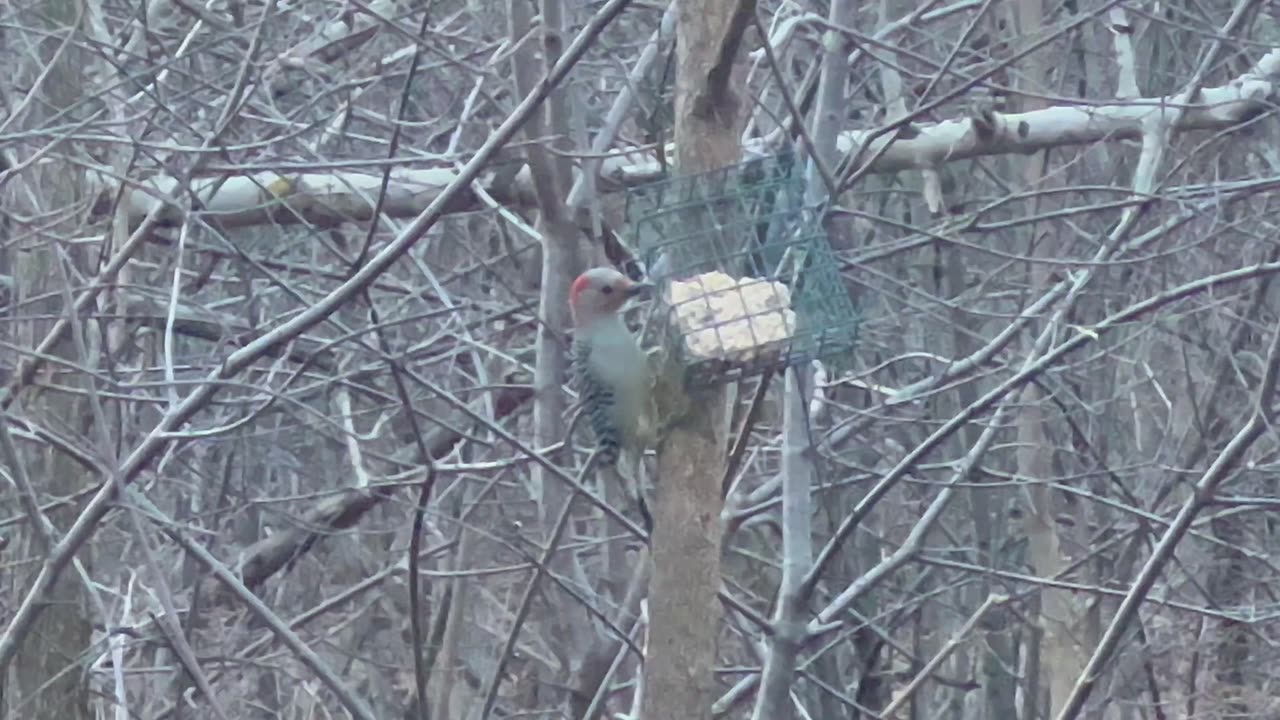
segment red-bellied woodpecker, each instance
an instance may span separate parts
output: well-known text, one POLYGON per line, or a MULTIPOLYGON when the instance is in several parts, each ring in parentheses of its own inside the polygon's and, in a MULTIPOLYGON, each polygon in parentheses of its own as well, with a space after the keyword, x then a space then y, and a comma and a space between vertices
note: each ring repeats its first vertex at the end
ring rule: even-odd
POLYGON ((574 325, 574 370, 583 407, 596 438, 600 463, 609 466, 616 466, 621 450, 636 453, 636 462, 645 445, 645 435, 652 422, 653 382, 647 356, 642 350, 637 339, 625 325, 621 311, 628 300, 651 287, 647 284, 633 282, 615 269, 600 267, 583 272, 571 285, 569 299, 574 325))

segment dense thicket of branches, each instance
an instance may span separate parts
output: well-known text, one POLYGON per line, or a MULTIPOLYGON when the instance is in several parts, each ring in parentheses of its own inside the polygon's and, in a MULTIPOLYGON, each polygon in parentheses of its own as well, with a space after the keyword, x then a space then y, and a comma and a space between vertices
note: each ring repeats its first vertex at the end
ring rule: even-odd
MULTIPOLYGON (((0 501, 0 714, 15 718, 594 717, 634 712, 674 674, 641 672, 650 612, 648 551, 625 499, 581 472, 590 453, 567 382, 566 285, 578 268, 630 259, 620 239, 622 190, 671 169, 677 70, 673 10, 654 2, 473 1, 21 0, 0 5, 0 501)), ((729 388, 728 443, 735 453, 725 507, 715 716, 824 718, 1274 718, 1280 584, 1274 383, 1280 370, 1274 102, 1280 97, 1280 29, 1265 2, 1224 2, 751 2, 717 0, 715 7, 755 17, 708 28, 707 48, 727 47, 746 155, 792 149, 825 158, 806 171, 816 198, 836 189, 826 224, 864 322, 850 372, 811 366, 795 377, 755 378, 729 388)))

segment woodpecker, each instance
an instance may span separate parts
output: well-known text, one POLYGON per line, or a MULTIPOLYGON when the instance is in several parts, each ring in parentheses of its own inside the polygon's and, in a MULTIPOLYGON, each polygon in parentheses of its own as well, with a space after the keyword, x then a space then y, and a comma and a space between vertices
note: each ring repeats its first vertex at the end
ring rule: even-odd
POLYGON ((574 327, 573 366, 583 406, 596 439, 600 462, 607 466, 616 466, 622 449, 639 455, 645 445, 645 435, 652 417, 652 376, 647 357, 636 338, 626 327, 621 312, 627 301, 651 288, 650 284, 634 282, 612 268, 599 267, 588 270, 575 279, 570 289, 569 298, 574 327))

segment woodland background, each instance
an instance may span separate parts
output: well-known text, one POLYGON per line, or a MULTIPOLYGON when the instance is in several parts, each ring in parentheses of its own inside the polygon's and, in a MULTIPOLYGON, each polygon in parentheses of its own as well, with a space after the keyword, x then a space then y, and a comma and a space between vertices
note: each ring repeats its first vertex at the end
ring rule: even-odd
POLYGON ((345 0, 17 0, 0 5, 0 644, 1 715, 11 718, 823 718, 1265 718, 1278 716, 1277 435, 1273 425, 1280 325, 1275 207, 1280 26, 1269 2, 797 1, 345 0), (697 394, 698 410, 656 449, 657 527, 646 545, 624 500, 580 473, 589 453, 566 382, 568 281, 592 264, 631 265, 620 211, 627 186, 789 149, 800 153, 862 323, 851 371, 820 364, 697 394))

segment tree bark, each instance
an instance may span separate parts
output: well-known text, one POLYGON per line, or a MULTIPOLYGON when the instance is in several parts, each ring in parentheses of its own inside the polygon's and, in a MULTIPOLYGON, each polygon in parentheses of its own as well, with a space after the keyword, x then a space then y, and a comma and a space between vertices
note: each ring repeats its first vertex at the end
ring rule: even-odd
MULTIPOLYGON (((654 568, 649 605, 651 617, 642 716, 650 720, 673 718, 710 718, 716 689, 714 675, 721 610, 717 596, 721 580, 721 485, 725 464, 726 443, 725 390, 718 388, 690 391, 689 411, 673 423, 658 449, 658 488, 652 546, 654 568)), ((678 0, 677 61, 675 138, 677 171, 684 176, 739 162, 741 152, 740 135, 743 101, 733 93, 731 80, 743 33, 751 23, 756 4, 750 0, 678 0)))

